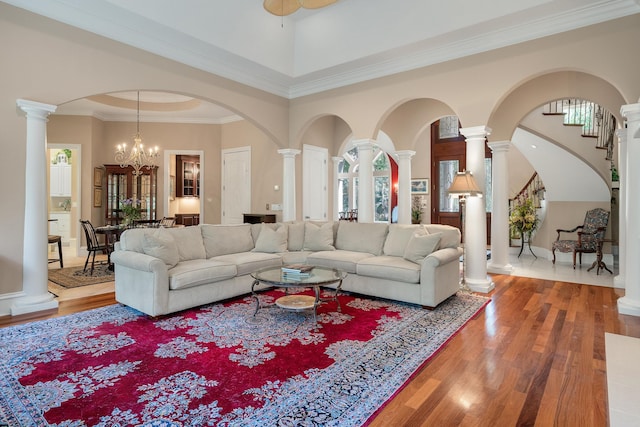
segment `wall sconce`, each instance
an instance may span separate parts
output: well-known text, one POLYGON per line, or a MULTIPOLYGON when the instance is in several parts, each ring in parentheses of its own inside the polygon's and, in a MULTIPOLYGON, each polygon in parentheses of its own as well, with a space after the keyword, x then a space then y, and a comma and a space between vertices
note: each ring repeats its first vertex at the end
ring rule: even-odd
POLYGON ((394 193, 396 193, 397 195, 398 191, 398 186, 399 188, 398 182, 395 182, 393 185, 393 189, 394 193))
POLYGON ((276 192, 280 190, 280 186, 277 184, 273 186, 275 192, 276 190, 276 192))

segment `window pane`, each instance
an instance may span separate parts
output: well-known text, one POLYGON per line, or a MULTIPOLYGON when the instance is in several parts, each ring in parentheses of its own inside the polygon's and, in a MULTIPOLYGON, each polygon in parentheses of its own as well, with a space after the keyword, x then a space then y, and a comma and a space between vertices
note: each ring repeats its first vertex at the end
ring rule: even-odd
POLYGON ((381 150, 375 158, 373 163, 373 167, 374 171, 384 171, 389 170, 389 163, 387 155, 383 152, 381 150))
POLYGON ((348 193, 349 179, 338 179, 338 193, 339 191, 338 200, 339 204, 338 209, 339 212, 346 212, 349 208, 349 191, 348 193))
POLYGON ((449 197, 448 190, 452 183, 455 175, 459 170, 459 161, 456 160, 439 161, 439 182, 440 186, 439 193, 439 204, 441 212, 459 212, 459 202, 457 197, 449 197))
POLYGON ((388 222, 389 218, 389 209, 390 181, 388 176, 386 177, 374 177, 374 198, 375 214, 374 221, 379 222, 388 222))
POLYGON ((485 177, 486 175, 485 184, 485 196, 484 194, 485 202, 486 212, 492 212, 492 158, 485 158, 485 177))

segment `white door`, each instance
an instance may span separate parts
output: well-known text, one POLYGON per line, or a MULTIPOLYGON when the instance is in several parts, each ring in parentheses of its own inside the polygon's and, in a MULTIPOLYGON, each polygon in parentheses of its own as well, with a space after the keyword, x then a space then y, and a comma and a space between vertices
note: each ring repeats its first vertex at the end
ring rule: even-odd
POLYGON ((243 214, 251 212, 251 147, 241 147, 241 148, 222 150, 222 180, 221 203, 222 211, 221 216, 223 224, 240 224, 244 222, 243 214))
POLYGON ((309 145, 303 145, 303 152, 303 218, 304 220, 327 221, 328 217, 328 149, 309 145))

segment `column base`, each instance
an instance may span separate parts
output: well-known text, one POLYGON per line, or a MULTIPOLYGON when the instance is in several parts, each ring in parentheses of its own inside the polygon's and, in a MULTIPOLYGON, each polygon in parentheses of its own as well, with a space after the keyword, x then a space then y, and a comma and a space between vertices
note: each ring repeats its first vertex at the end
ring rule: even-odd
POLYGON ((618 311, 621 314, 630 315, 640 317, 640 301, 631 299, 625 296, 617 299, 618 311))
POLYGON ((466 284, 471 291, 475 292, 484 293, 488 293, 492 291, 495 287, 495 285, 489 276, 488 276, 483 280, 476 279, 466 278, 466 284))
POLYGON ((623 289, 626 287, 625 284, 625 280, 624 276, 620 275, 618 275, 614 277, 613 282, 614 288, 619 288, 623 289))
POLYGON ((58 301, 55 299, 53 294, 48 293, 46 294, 25 297, 15 301, 11 308, 11 315, 14 316, 30 313, 58 308, 58 301))
POLYGON ((505 265, 491 263, 487 265, 487 270, 489 273, 510 275, 513 271, 514 269, 512 265, 510 264, 503 264, 505 265))

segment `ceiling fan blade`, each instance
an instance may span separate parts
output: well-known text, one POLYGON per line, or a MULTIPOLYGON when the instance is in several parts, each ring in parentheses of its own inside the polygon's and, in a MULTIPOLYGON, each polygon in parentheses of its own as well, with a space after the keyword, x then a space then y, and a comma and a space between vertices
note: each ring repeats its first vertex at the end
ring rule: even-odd
POLYGON ((286 16, 291 14, 299 9, 300 7, 298 0, 264 0, 263 5, 264 9, 270 13, 277 16, 286 16))

